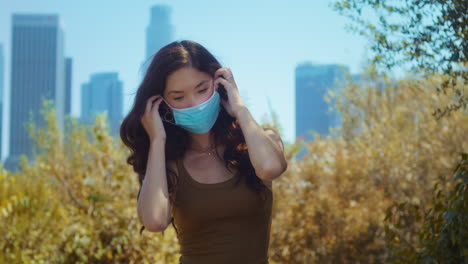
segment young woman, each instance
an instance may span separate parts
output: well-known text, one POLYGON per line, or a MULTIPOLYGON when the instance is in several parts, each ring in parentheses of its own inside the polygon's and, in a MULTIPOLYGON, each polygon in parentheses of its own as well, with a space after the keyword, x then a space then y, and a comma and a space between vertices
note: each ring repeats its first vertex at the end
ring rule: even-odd
POLYGON ((154 232, 163 232, 171 222, 175 229, 180 246, 180 263, 237 263, 268 263, 268 250, 273 196, 272 181, 280 176, 288 167, 283 152, 283 142, 276 131, 260 127, 242 101, 230 68, 223 68, 211 53, 201 45, 193 41, 171 42, 156 53, 136 94, 134 105, 122 123, 120 130, 121 139, 132 152, 127 161, 139 176, 140 189, 138 195, 138 216, 145 229, 154 232))

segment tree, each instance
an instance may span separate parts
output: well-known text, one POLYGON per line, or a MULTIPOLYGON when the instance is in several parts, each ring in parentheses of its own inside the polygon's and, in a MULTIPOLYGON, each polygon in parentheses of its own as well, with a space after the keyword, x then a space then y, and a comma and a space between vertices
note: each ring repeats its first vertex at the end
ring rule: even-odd
MULTIPOLYGON (((385 239, 385 210, 392 204, 406 201, 410 206, 417 205, 425 209, 432 197, 432 188, 439 175, 449 178, 439 187, 445 192, 456 187, 450 176, 459 160, 459 153, 468 149, 466 134, 468 130, 468 110, 457 111, 437 121, 430 114, 433 106, 448 103, 452 98, 442 95, 438 96, 435 90, 426 89, 440 84, 443 76, 432 76, 424 80, 412 78, 395 80, 387 76, 375 76, 371 70, 368 75, 364 73, 357 83, 349 76, 344 82, 340 91, 328 90, 343 121, 338 130, 340 137, 317 137, 306 144, 307 153, 303 159, 291 163, 284 175, 274 182, 275 200, 270 244, 271 260, 280 263, 385 263, 396 253, 388 246, 394 242, 385 239), (419 103, 413 103, 416 96, 419 103)), ((391 228, 402 242, 397 247, 403 249, 420 243, 418 233, 424 223, 421 218, 417 219, 414 210, 399 210, 398 214, 403 220, 401 224, 391 228)), ((465 228, 458 220, 449 227, 457 226, 459 235, 465 228)), ((457 202, 466 204, 466 199, 457 202)))
POLYGON ((385 230, 387 242, 392 253, 389 263, 468 263, 468 208, 465 203, 468 199, 468 153, 461 153, 462 158, 454 171, 454 177, 455 187, 447 192, 439 186, 442 183, 446 183, 443 177, 434 186, 432 194, 432 203, 428 210, 421 209, 419 205, 410 205, 405 202, 401 203, 395 203, 386 210, 385 226, 385 230), (414 243, 409 244, 401 242, 405 240, 402 234, 402 219, 406 216, 412 214, 418 219, 422 220, 422 226, 417 232, 418 240, 414 243))
POLYGON ((335 10, 351 19, 350 29, 369 38, 371 46, 371 50, 376 52, 371 61, 383 69, 390 69, 396 66, 410 66, 411 70, 424 76, 433 73, 444 73, 447 77, 445 81, 435 89, 439 92, 443 91, 445 95, 448 90, 453 93, 454 100, 443 107, 444 109, 437 108, 432 114, 438 118, 462 107, 466 108, 468 97, 466 90, 468 79, 467 67, 468 39, 467 15, 468 5, 468 0, 412 0, 392 1, 378 0, 338 0, 333 6, 335 10), (368 12, 375 15, 376 20, 369 19, 368 12), (462 86, 455 84, 462 81, 462 86))

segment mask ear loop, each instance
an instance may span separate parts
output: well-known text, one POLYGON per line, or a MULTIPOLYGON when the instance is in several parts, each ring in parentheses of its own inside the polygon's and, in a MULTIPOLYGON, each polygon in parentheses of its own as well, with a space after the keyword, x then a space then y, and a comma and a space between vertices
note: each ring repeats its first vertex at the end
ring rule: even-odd
MULTIPOLYGON (((172 118, 173 119, 169 120, 168 121, 167 114, 170 114, 170 111, 167 109, 165 109, 166 111, 163 116, 162 121, 175 125, 176 125, 175 123, 174 116, 172 114, 172 118), (174 121, 174 122, 170 122, 173 121, 174 121)), ((163 98, 164 103, 167 105, 167 103, 163 98)))
POLYGON ((174 118, 173 118, 170 120, 168 120, 167 115, 168 114, 170 114, 169 111, 166 111, 165 115, 164 113, 164 117, 163 121, 170 123, 173 123, 171 121, 174 121, 174 118))

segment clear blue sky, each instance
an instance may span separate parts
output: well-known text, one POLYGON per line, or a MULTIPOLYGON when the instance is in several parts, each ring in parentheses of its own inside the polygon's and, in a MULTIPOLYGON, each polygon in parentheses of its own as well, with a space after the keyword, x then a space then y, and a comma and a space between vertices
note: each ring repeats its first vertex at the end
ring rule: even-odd
POLYGON ((277 1, 266 0, 204 1, 173 0, 169 1, 87 0, 74 1, 52 0, 0 0, 0 43, 4 44, 6 69, 5 89, 10 88, 11 17, 13 13, 36 13, 59 14, 65 31, 65 55, 73 58, 73 91, 72 116, 79 116, 81 84, 88 81, 90 74, 105 71, 117 71, 124 84, 124 116, 129 109, 140 80, 139 68, 144 57, 145 45, 145 31, 149 21, 150 7, 156 4, 166 4, 172 7, 172 23, 175 27, 175 40, 191 39, 202 44, 216 56, 224 67, 231 68, 242 97, 256 120, 260 122, 269 109, 267 98, 271 101, 273 109, 278 113, 284 134, 283 140, 290 142, 294 140, 294 70, 297 64, 306 61, 324 64, 337 63, 347 65, 353 74, 359 72, 366 54, 367 43, 365 39, 345 30, 348 20, 331 9, 332 0, 299 0, 277 1))

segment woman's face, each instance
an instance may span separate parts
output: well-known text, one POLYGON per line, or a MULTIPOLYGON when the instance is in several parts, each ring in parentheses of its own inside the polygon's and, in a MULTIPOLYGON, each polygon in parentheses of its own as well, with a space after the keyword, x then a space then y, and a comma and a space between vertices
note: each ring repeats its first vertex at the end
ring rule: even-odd
POLYGON ((166 87, 163 93, 163 97, 170 106, 174 108, 186 108, 198 105, 206 101, 213 93, 213 78, 208 74, 191 67, 184 67, 169 75, 166 81, 166 87))

